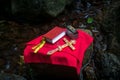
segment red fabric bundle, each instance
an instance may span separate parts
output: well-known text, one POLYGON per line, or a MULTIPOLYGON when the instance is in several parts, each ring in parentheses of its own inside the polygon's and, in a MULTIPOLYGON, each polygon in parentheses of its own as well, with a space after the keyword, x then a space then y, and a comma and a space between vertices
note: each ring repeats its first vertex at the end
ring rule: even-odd
POLYGON ((26 44, 26 48, 24 50, 24 59, 25 63, 48 63, 52 64, 61 65, 73 67, 75 67, 78 74, 80 73, 80 68, 81 70, 82 63, 84 56, 84 54, 86 50, 90 45, 93 41, 93 37, 81 30, 78 30, 78 34, 79 36, 76 40, 76 44, 72 45, 76 48, 75 50, 71 50, 70 47, 67 47, 65 48, 61 51, 56 52, 53 54, 49 56, 48 57, 47 52, 56 48, 60 45, 62 45, 66 43, 63 40, 64 37, 68 39, 69 40, 71 39, 67 36, 66 35, 54 44, 46 43, 45 44, 38 52, 39 53, 34 54, 36 53, 33 53, 32 47, 38 44, 39 44, 43 37, 42 36, 42 35, 34 39, 26 44))

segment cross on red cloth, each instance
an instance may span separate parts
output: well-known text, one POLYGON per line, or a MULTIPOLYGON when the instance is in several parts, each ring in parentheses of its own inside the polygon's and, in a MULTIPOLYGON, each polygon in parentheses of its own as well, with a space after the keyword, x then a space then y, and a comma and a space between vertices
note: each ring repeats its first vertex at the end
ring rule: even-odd
POLYGON ((75 47, 71 44, 75 44, 75 40, 71 40, 70 42, 65 38, 62 39, 66 42, 66 43, 60 46, 60 45, 56 48, 52 50, 47 52, 47 55, 51 55, 58 51, 62 51, 63 48, 68 47, 69 47, 73 50, 75 50, 75 47))
POLYGON ((25 48, 24 51, 24 59, 25 63, 48 63, 52 64, 61 65, 73 67, 75 67, 78 74, 80 73, 80 70, 82 66, 82 62, 84 57, 84 54, 86 50, 90 45, 93 41, 93 37, 91 36, 87 33, 82 30, 78 30, 78 34, 79 36, 76 40, 76 44, 74 44, 75 50, 71 50, 69 47, 65 47, 62 51, 57 52, 50 56, 47 55, 47 52, 56 48, 60 45, 63 45, 64 43, 63 38, 67 38, 69 40, 71 39, 67 36, 66 35, 54 44, 46 43, 45 44, 38 52, 37 54, 34 54, 32 48, 34 46, 38 44, 39 44, 42 39, 42 35, 32 40, 27 43, 25 48))

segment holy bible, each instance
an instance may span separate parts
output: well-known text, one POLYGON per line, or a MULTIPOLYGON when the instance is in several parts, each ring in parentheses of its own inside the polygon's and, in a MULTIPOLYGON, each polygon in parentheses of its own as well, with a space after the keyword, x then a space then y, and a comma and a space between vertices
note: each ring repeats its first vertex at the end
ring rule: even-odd
POLYGON ((49 31, 45 34, 43 36, 47 42, 54 44, 56 42, 66 34, 66 29, 56 26, 54 28, 49 31))

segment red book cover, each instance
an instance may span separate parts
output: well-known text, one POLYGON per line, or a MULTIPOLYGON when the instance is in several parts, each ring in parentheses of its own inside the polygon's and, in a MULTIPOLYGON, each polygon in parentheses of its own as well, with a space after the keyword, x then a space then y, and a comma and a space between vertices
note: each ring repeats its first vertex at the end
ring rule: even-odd
POLYGON ((63 28, 56 26, 55 27, 45 34, 42 36, 45 37, 46 41, 51 42, 49 43, 54 43, 64 36, 66 34, 66 30, 63 28))

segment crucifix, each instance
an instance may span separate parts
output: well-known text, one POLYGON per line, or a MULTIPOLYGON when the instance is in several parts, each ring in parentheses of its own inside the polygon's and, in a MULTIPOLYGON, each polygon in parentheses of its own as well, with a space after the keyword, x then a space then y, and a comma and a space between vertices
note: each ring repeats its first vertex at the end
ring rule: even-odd
POLYGON ((47 55, 51 55, 56 52, 58 51, 62 51, 63 48, 67 47, 67 46, 73 50, 75 50, 75 47, 72 45, 76 43, 75 40, 68 41, 66 38, 63 38, 63 39, 65 43, 66 44, 64 44, 60 46, 59 46, 53 50, 47 52, 47 55))

